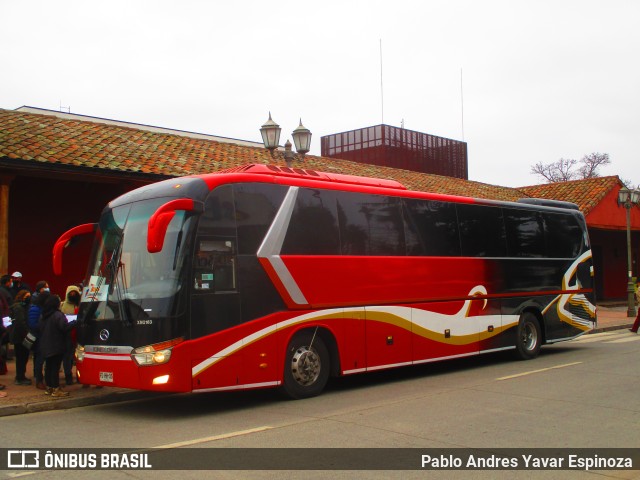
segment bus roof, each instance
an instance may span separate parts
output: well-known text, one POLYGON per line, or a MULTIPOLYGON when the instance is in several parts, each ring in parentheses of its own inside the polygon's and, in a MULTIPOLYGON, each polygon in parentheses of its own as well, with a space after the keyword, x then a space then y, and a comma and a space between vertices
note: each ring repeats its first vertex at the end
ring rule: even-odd
POLYGON ((338 183, 367 186, 388 188, 392 189, 407 190, 405 186, 399 182, 394 180, 365 177, 334 173, 320 172, 309 169, 283 167, 274 165, 256 164, 250 164, 216 172, 212 175, 220 174, 237 173, 265 175, 274 175, 288 177, 300 178, 338 183))
POLYGON ((247 181, 283 183, 325 182, 334 186, 326 188, 341 189, 339 185, 350 186, 361 191, 370 188, 372 193, 395 195, 391 191, 397 191, 397 196, 464 203, 517 207, 536 210, 545 209, 579 210, 577 205, 571 203, 544 199, 522 198, 516 202, 510 201, 474 198, 460 195, 408 190, 401 182, 393 180, 325 172, 321 172, 309 169, 295 168, 265 164, 249 164, 206 174, 190 175, 183 177, 177 177, 135 189, 109 202, 111 208, 126 203, 143 199, 163 196, 193 198, 202 201, 210 190, 223 183, 227 183, 225 176, 233 182, 238 181, 242 182, 247 181))

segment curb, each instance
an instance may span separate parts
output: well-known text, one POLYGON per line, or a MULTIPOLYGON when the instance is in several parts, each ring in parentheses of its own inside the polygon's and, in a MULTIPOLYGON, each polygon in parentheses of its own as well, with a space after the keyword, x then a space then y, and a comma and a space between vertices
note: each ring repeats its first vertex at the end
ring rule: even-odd
POLYGON ((4 406, 0 407, 0 417, 57 410, 61 410, 87 406, 99 405, 146 399, 158 396, 158 392, 134 391, 125 391, 121 392, 113 392, 97 396, 68 397, 66 398, 38 400, 21 404, 4 406))
POLYGON ((590 334, 601 333, 610 331, 626 329, 630 330, 633 325, 633 321, 632 323, 626 324, 616 325, 598 328, 594 329, 587 333, 590 334))

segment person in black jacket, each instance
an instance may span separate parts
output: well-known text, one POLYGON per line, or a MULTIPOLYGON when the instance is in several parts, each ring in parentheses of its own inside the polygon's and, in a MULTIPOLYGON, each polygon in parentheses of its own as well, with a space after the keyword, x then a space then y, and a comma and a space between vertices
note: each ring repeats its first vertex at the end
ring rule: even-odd
POLYGON ((13 285, 12 277, 9 275, 2 275, 0 278, 0 295, 4 300, 1 308, 5 311, 1 312, 4 315, 8 315, 8 310, 13 302, 13 296, 10 291, 13 285))
POLYGON ((31 303, 28 310, 28 322, 30 333, 37 339, 32 347, 33 355, 33 373, 34 379, 37 389, 46 390, 43 371, 44 367, 44 361, 40 349, 40 337, 39 320, 42 314, 42 310, 45 303, 51 294, 47 291, 43 291, 39 294, 33 293, 31 299, 31 303))
POLYGON ((15 380, 15 384, 20 386, 31 385, 31 380, 26 378, 25 374, 30 350, 22 344, 29 331, 27 310, 30 302, 31 292, 28 290, 20 290, 15 297, 15 299, 10 311, 10 315, 12 319, 12 326, 10 336, 10 340, 14 347, 16 363, 15 380))
POLYGON ((61 301, 59 295, 51 295, 45 302, 42 311, 42 316, 39 321, 40 339, 40 351, 45 361, 45 378, 46 388, 45 393, 54 397, 64 397, 69 395, 69 392, 62 390, 59 384, 59 374, 66 346, 66 340, 68 333, 74 326, 76 322, 68 322, 66 317, 60 310, 61 301))
POLYGON ((22 273, 16 271, 11 275, 12 279, 12 285, 9 290, 10 294, 14 297, 14 301, 18 293, 22 290, 27 290, 31 293, 31 287, 26 283, 22 281, 22 273))
POLYGON ((10 307, 13 302, 13 296, 10 292, 10 288, 12 287, 12 279, 10 275, 4 275, 0 277, 0 319, 3 323, 0 324, 0 375, 3 375, 7 373, 7 367, 6 363, 8 355, 9 333, 4 322, 10 318, 10 307))

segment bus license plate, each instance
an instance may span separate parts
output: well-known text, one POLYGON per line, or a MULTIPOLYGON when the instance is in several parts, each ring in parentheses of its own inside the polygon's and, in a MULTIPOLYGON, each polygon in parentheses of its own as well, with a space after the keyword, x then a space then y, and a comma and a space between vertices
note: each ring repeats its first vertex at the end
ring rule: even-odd
POLYGON ((113 382, 113 372, 99 372, 99 380, 103 382, 113 382))

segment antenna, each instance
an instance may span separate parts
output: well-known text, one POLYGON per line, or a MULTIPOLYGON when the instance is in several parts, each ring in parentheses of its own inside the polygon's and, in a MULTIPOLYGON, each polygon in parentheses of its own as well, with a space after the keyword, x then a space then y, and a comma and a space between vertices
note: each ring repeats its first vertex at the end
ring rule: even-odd
POLYGON ((383 86, 383 75, 382 54, 382 39, 380 39, 380 77, 381 99, 381 123, 384 124, 384 107, 383 86))
POLYGON ((463 72, 461 67, 460 72, 460 84, 461 106, 461 124, 462 136, 462 140, 463 142, 465 137, 464 132, 464 111, 463 90, 463 72))
POLYGON ((64 111, 62 110, 67 110, 67 113, 70 113, 70 106, 62 106, 61 103, 61 99, 59 102, 59 111, 62 112, 64 111))

